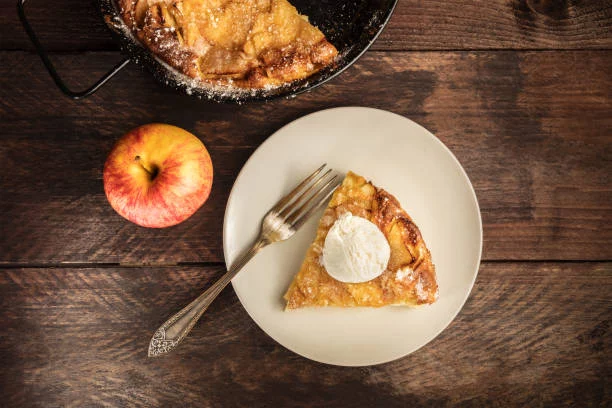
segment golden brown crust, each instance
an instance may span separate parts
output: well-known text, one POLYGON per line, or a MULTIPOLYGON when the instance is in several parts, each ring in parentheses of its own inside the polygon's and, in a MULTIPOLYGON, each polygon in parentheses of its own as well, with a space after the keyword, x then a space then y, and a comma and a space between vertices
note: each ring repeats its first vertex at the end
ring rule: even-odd
POLYGON ((260 88, 279 85, 307 77, 332 63, 337 55, 337 50, 318 29, 310 24, 285 0, 118 0, 122 17, 137 38, 155 54, 182 73, 205 82, 221 85, 231 85, 242 88, 260 88))
POLYGON ((431 255, 424 242, 418 227, 401 207, 396 198, 384 190, 376 187, 362 177, 349 171, 342 184, 335 192, 319 224, 316 238, 308 250, 304 262, 284 297, 287 302, 287 309, 292 309, 310 306, 337 306, 342 307, 363 306, 378 307, 392 304, 401 305, 416 305, 432 303, 437 299, 438 289, 434 266, 431 260, 431 255), (337 218, 346 211, 369 220, 377 225, 386 237, 391 247, 391 256, 386 270, 379 277, 364 283, 343 283, 332 278, 325 270, 320 260, 323 246, 327 233, 337 218))

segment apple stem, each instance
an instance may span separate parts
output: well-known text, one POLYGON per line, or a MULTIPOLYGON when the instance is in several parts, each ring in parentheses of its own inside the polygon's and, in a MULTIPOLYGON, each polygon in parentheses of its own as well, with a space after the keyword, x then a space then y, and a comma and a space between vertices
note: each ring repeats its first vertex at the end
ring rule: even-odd
POLYGON ((140 156, 136 156, 135 159, 135 161, 139 162, 140 166, 146 171, 151 178, 152 179, 156 176, 156 172, 152 169, 147 168, 141 161, 141 157, 140 156))

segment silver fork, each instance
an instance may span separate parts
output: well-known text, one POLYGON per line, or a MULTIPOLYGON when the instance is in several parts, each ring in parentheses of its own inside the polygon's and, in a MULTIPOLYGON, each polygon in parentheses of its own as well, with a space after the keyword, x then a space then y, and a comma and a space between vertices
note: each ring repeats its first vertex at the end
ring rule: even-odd
POLYGON ((152 357, 167 353, 174 349, 188 334, 205 311, 219 294, 248 262, 263 248, 270 244, 288 239, 308 220, 313 213, 325 203, 338 184, 336 175, 332 175, 332 169, 325 170, 326 163, 304 180, 293 190, 270 209, 263 219, 259 235, 254 244, 235 261, 229 269, 219 280, 192 302, 170 318, 156 331, 150 342, 147 356, 152 357))

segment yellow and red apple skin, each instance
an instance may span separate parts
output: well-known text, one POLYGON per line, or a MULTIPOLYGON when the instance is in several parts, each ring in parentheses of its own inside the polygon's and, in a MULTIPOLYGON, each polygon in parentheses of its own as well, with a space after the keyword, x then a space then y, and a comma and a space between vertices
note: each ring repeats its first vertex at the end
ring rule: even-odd
POLYGON ((119 140, 113 148, 106 161, 103 174, 105 193, 110 204, 121 216, 141 226, 153 228, 162 228, 178 224, 191 216, 202 206, 209 196, 213 180, 213 166, 209 153, 204 145, 197 137, 182 129, 171 125, 155 123, 141 126, 130 131, 119 140))

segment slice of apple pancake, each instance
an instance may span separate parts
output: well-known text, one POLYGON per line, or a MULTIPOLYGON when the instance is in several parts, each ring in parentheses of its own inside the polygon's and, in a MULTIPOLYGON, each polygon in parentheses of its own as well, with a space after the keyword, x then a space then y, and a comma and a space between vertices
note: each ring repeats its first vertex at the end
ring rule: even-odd
POLYGON ((284 296, 287 309, 315 306, 353 307, 357 306, 378 307, 389 305, 408 305, 412 306, 434 303, 438 297, 438 288, 435 271, 430 252, 427 248, 418 227, 401 207, 397 199, 386 191, 373 185, 364 178, 349 171, 342 184, 334 193, 331 200, 320 221, 315 239, 309 248, 301 267, 284 296), (386 268, 380 276, 366 282, 355 283, 343 282, 332 278, 324 266, 323 251, 328 233, 337 220, 346 212, 365 219, 376 225, 385 236, 390 247, 390 257, 386 268))

